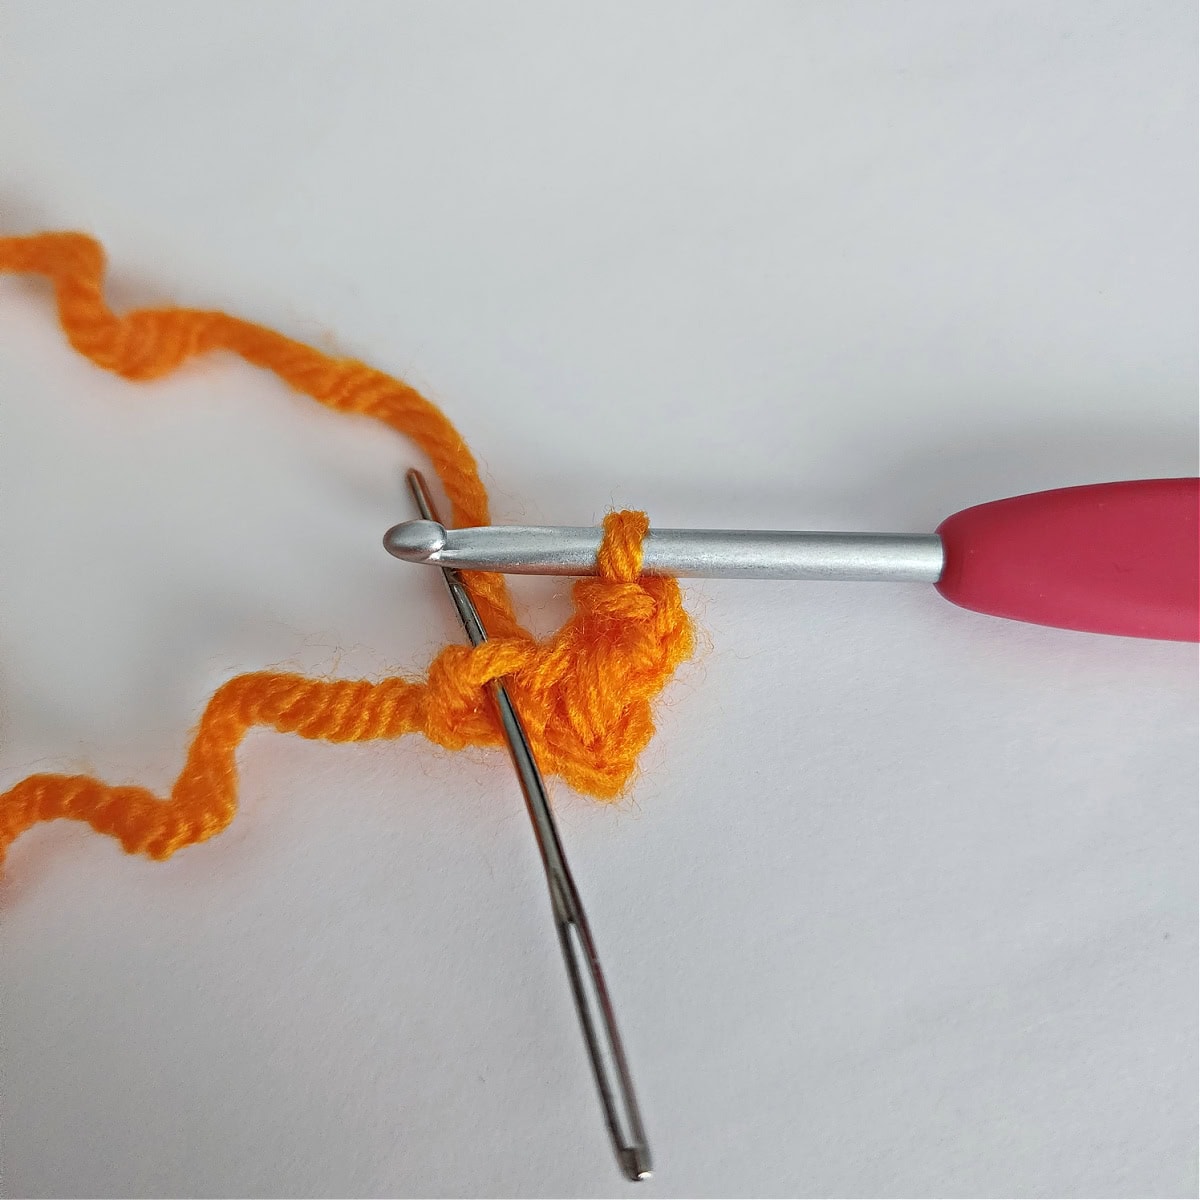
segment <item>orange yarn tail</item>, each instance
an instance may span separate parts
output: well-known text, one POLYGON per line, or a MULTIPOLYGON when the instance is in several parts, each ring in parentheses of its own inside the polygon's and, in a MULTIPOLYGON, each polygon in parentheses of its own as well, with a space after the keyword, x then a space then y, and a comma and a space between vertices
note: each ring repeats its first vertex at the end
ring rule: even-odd
MULTIPOLYGON (((692 649, 692 633, 675 579, 640 576, 641 546, 648 524, 644 514, 626 512, 607 517, 598 578, 579 580, 574 589, 575 612, 556 635, 539 644, 518 624, 502 576, 472 572, 469 587, 493 639, 482 647, 448 646, 433 661, 426 681, 316 681, 296 675, 261 672, 235 677, 216 691, 205 709, 184 766, 167 799, 135 786, 115 786, 87 776, 33 775, 0 795, 0 860, 15 837, 38 822, 69 816, 119 840, 127 851, 160 859, 223 830, 236 813, 236 749, 253 725, 333 742, 363 741, 417 732, 450 749, 497 744, 501 736, 483 685, 506 675, 542 767, 582 791, 610 800, 625 786, 653 732, 650 703, 692 649)), ((488 501, 474 459, 456 429, 437 408, 408 385, 354 360, 338 359, 263 327, 220 312, 172 308, 144 309, 117 316, 102 297, 104 254, 96 240, 78 233, 46 233, 0 240, 0 271, 42 274, 53 281, 61 324, 71 345, 98 365, 132 380, 150 380, 167 374, 191 357, 222 348, 275 373, 292 387, 335 410, 373 417, 413 440, 431 460, 451 501, 455 525, 488 524, 488 501)))

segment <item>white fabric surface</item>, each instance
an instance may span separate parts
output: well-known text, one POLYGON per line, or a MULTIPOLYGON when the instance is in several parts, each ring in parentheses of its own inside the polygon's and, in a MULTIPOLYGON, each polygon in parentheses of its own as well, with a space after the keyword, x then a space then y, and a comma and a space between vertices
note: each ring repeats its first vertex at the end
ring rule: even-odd
MULTIPOLYGON (((653 1181, 631 1189, 611 1162, 563 977, 534 846, 509 765, 500 754, 449 755, 420 741, 337 749, 256 733, 241 752, 243 811, 226 835, 157 866, 65 822, 20 839, 0 885, 0 1187, 5 1195, 844 1196, 1180 1196, 1196 1194, 1197 648, 1027 628, 958 611, 921 586, 692 583, 686 591, 705 643, 660 707, 660 732, 625 803, 607 809, 555 788, 563 832, 607 967, 658 1163, 653 1181)), ((0 212, 4 231, 80 226, 106 242, 114 302, 219 305, 401 374, 446 408, 481 458, 500 521, 591 523, 614 505, 646 507, 657 524, 925 530, 967 504, 1049 486, 1196 472, 1196 10, 1191 2, 449 4, 8 0, 0 6, 0 212)), ((65 347, 42 285, 0 279, 0 784, 54 768, 167 787, 213 686, 237 672, 273 665, 341 676, 422 671, 440 643, 460 636, 436 577, 388 559, 378 539, 410 510, 399 480, 415 453, 384 430, 325 413, 237 362, 218 358, 144 389, 100 373, 65 347)), ((539 629, 562 618, 564 586, 519 585, 539 629)))

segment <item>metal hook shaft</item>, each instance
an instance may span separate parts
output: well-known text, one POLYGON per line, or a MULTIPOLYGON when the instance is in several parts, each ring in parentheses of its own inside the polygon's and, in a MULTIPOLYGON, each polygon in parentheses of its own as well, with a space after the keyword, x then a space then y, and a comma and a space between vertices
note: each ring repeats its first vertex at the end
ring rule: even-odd
MULTIPOLYGON (((558 937, 612 1144, 623 1173, 632 1181, 648 1178, 652 1169, 651 1157, 615 1016, 588 923, 562 847, 544 783, 524 729, 504 683, 496 679, 489 685, 533 826, 548 884, 558 937)), ((470 643, 476 646, 487 640, 487 631, 457 570, 443 566, 442 573, 470 643)), ((436 511, 422 474, 414 468, 407 473, 407 481, 422 519, 437 522, 436 511)))
MULTIPOLYGON (((648 574, 709 578, 938 582, 944 568, 944 548, 938 535, 650 528, 643 542, 643 570, 648 574)), ((386 532, 383 543, 390 553, 405 561, 459 569, 521 574, 579 576, 596 574, 602 531, 598 528, 499 526, 447 529, 431 520, 403 522, 386 532)))

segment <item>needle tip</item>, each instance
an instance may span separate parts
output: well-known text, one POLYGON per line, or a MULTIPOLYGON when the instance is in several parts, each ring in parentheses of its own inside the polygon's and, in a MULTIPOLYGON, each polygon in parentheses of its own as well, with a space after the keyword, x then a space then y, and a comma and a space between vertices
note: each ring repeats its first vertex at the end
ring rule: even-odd
POLYGON ((619 1155, 624 1173, 629 1180, 633 1182, 648 1180, 652 1174, 652 1165, 649 1150, 644 1147, 623 1147, 619 1155))
POLYGON ((396 557, 409 562, 428 563, 446 544, 447 537, 445 528, 437 522, 429 520, 414 520, 396 525, 387 531, 383 539, 385 548, 396 557))

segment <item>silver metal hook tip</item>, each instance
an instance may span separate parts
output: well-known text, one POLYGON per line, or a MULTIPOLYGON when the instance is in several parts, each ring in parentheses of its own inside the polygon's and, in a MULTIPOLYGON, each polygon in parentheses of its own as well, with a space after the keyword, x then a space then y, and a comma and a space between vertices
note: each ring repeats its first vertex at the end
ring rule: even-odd
POLYGON ((430 520, 414 520, 398 524, 387 531, 382 542, 390 554, 405 561, 420 563, 429 563, 437 553, 445 547, 448 533, 440 523, 430 520))

